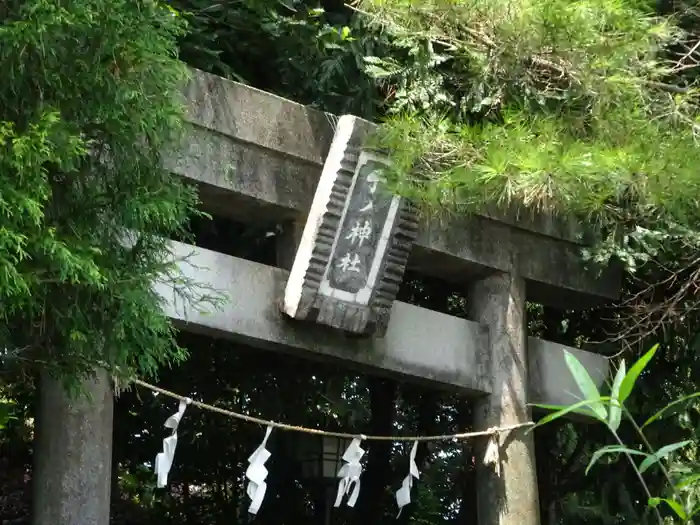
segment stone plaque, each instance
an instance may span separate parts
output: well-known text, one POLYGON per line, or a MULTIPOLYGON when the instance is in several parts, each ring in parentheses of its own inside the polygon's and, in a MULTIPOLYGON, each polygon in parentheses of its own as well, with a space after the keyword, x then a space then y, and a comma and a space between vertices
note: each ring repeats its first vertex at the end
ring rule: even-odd
POLYGON ((417 232, 417 218, 414 207, 406 200, 392 194, 383 187, 382 171, 389 161, 384 157, 362 149, 362 143, 374 125, 353 116, 345 115, 339 119, 335 133, 312 204, 286 287, 283 309, 292 318, 312 320, 353 333, 382 336, 386 331, 393 302, 402 280, 410 250, 417 232))

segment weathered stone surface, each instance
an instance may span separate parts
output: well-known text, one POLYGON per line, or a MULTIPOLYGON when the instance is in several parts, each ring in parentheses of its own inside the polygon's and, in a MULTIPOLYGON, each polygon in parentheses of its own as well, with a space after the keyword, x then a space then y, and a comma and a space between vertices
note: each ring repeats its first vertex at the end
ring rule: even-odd
POLYGON ((71 399, 65 393, 60 382, 43 373, 40 378, 34 449, 33 494, 33 525, 109 525, 112 447, 113 395, 111 383, 105 371, 99 371, 95 380, 85 381, 84 388, 90 397, 84 396, 71 399))
MULTIPOLYGON (((166 165, 175 172, 198 183, 205 206, 214 213, 244 221, 270 223, 288 220, 304 220, 308 212, 333 135, 334 117, 264 92, 194 70, 192 79, 185 91, 192 125, 181 151, 167 158, 166 165)), ((516 260, 517 270, 530 284, 528 299, 547 304, 572 308, 586 307, 601 301, 617 298, 620 274, 614 267, 600 273, 581 264, 580 252, 583 233, 576 223, 512 213, 507 216, 499 215, 497 220, 475 216, 442 224, 423 222, 409 260, 409 268, 419 273, 462 283, 496 270, 511 271, 516 260)))
POLYGON ((389 329, 383 338, 369 339, 347 336, 336 330, 318 324, 290 320, 280 311, 279 306, 288 276, 287 271, 179 243, 172 243, 176 257, 190 257, 180 265, 185 276, 227 293, 230 302, 218 310, 209 308, 203 313, 173 296, 172 289, 163 283, 156 289, 169 301, 165 306, 168 315, 179 321, 180 329, 239 341, 257 348, 292 353, 304 358, 340 362, 349 368, 379 374, 395 375, 440 387, 459 388, 481 392, 490 390, 488 378, 483 375, 478 359, 482 333, 478 324, 399 302, 394 303, 389 329), (472 350, 465 351, 465 344, 472 350))
MULTIPOLYGON (((493 386, 488 371, 489 366, 484 327, 477 323, 396 301, 385 337, 368 340, 345 336, 334 330, 311 323, 291 322, 280 312, 276 301, 281 298, 288 275, 287 271, 175 242, 171 246, 175 257, 188 259, 180 264, 185 276, 225 293, 228 297, 228 303, 219 309, 206 308, 202 311, 174 296, 172 289, 163 283, 156 288, 166 300, 165 309, 182 330, 235 340, 262 349, 292 353, 304 358, 342 362, 346 367, 378 374, 398 376, 414 382, 428 383, 435 387, 481 395, 491 393, 493 386)), ((575 392, 575 386, 556 368, 552 376, 545 365, 542 370, 533 372, 529 386, 532 398, 544 403, 555 403, 567 394, 556 389, 575 392)), ((560 355, 562 347, 545 341, 531 339, 529 351, 534 367, 539 367, 560 355)), ((601 356, 578 350, 588 365, 597 370, 604 370, 608 361, 601 356)), ((602 383, 602 376, 594 373, 595 377, 602 383)))
POLYGON ((579 388, 565 363, 564 350, 570 351, 585 367, 598 387, 603 386, 610 372, 609 360, 601 355, 534 338, 529 338, 528 345, 529 394, 528 399, 530 403, 562 405, 568 405, 582 400, 579 388))
POLYGON ((387 165, 388 160, 362 149, 372 124, 346 114, 340 117, 299 245, 285 291, 283 311, 292 318, 313 321, 354 333, 379 336, 386 332, 394 299, 399 289, 417 230, 417 213, 408 201, 392 194, 382 187, 382 171, 387 165))
POLYGON ((319 165, 323 165, 333 137, 333 127, 338 117, 318 111, 263 91, 194 69, 191 69, 192 76, 184 90, 185 101, 187 105, 187 118, 194 124, 233 137, 242 142, 253 144, 286 155, 319 165))
MULTIPOLYGON (((489 334, 485 360, 492 383, 491 394, 479 400, 475 409, 475 425, 480 430, 522 424, 532 420, 528 404, 528 391, 533 387, 528 372, 528 353, 526 331, 525 306, 525 281, 511 274, 499 273, 473 284, 468 297, 471 318, 479 321, 489 328, 489 334)), ((521 429, 500 436, 500 472, 492 466, 477 462, 477 496, 479 525, 540 525, 539 506, 533 434, 521 429)), ((483 457, 485 449, 483 441, 477 457, 483 457)), ((560 396, 560 392, 554 391, 555 396, 560 396)))

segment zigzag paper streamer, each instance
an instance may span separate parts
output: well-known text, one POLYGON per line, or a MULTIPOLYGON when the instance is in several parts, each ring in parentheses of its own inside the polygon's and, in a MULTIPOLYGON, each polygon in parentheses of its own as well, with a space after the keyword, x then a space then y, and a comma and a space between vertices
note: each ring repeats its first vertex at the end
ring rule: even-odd
POLYGON ((360 486, 360 476, 362 472, 362 468, 360 461, 365 452, 360 446, 361 438, 354 438, 342 457, 346 464, 341 467, 338 473, 340 479, 336 498, 334 506, 339 507, 345 495, 349 495, 346 503, 348 507, 354 507, 359 496, 360 486))
POLYGON ((500 451, 499 436, 496 432, 489 437, 489 438, 484 457, 483 463, 486 465, 493 465, 495 471, 497 476, 500 476, 500 451))
POLYGON ((249 465, 246 471, 246 476, 249 480, 247 488, 247 494, 251 500, 248 511, 255 516, 260 508, 265 495, 267 486, 265 481, 268 474, 268 470, 265 466, 266 461, 271 457, 271 453, 266 449, 267 442, 272 430, 272 426, 268 426, 263 441, 248 459, 249 465))
POLYGON ((400 516, 403 509, 411 500, 411 491, 413 484, 413 480, 419 478, 420 474, 415 460, 417 451, 418 441, 414 441, 409 458, 409 474, 404 479, 401 487, 396 493, 396 499, 399 510, 397 517, 400 516))
POLYGON ((180 401, 178 411, 167 419, 164 425, 167 428, 172 429, 172 434, 163 440, 163 452, 158 453, 155 460, 155 472, 157 476, 157 487, 162 488, 167 485, 168 475, 173 463, 175 451, 177 443, 177 429, 187 406, 191 403, 191 399, 187 398, 180 401))

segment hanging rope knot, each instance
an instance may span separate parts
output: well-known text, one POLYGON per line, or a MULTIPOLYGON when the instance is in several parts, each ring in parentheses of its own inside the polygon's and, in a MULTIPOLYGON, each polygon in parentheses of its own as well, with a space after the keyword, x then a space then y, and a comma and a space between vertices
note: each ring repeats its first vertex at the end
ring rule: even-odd
POLYGON ((493 427, 488 430, 488 440, 483 461, 484 465, 491 465, 493 466, 497 476, 500 476, 500 436, 498 427, 493 427))

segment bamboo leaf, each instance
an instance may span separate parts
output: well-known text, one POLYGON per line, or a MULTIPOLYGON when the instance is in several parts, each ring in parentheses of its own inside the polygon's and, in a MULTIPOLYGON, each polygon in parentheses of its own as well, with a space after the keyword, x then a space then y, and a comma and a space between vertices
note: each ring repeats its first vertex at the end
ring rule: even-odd
POLYGON ((688 517, 682 505, 679 503, 673 500, 665 498, 651 497, 648 502, 651 507, 657 507, 661 502, 665 502, 676 514, 680 519, 685 521, 688 517))
POLYGON ((626 375, 622 382, 618 396, 620 403, 624 403, 631 393, 638 377, 655 354, 659 345, 656 344, 643 356, 634 364, 626 375))
POLYGON ((12 415, 12 408, 15 403, 14 401, 0 401, 0 429, 4 429, 8 422, 12 420, 18 419, 12 415))
POLYGON ((700 479, 700 474, 695 474, 683 479, 675 485, 676 490, 677 489, 681 489, 693 484, 697 483, 700 479))
POLYGON ((616 432, 621 422, 622 406, 619 397, 620 389, 625 376, 626 376, 626 368, 625 361, 622 359, 614 381, 611 392, 611 402, 609 408, 609 415, 608 424, 609 428, 616 432))
POLYGON ((639 455, 648 456, 649 454, 620 445, 609 445, 595 451, 585 471, 586 476, 594 465, 594 464, 606 454, 615 454, 624 453, 634 455, 639 455))
POLYGON ((675 443, 662 447, 654 453, 648 456, 639 466, 639 472, 643 473, 660 460, 666 458, 671 453, 691 443, 691 440, 684 441, 675 443))
POLYGON ((607 420, 607 411, 605 405, 600 401, 601 397, 597 387, 585 368, 573 354, 565 350, 564 352, 566 363, 578 386, 585 399, 589 401, 589 405, 595 414, 595 417, 604 422, 607 420))
MULTIPOLYGON (((588 407, 593 402, 598 402, 609 401, 610 397, 601 397, 594 400, 586 400, 573 404, 546 416, 541 419, 532 427, 528 429, 526 433, 531 431, 540 426, 542 426, 569 413, 579 410, 583 407, 588 407)), ((533 405, 536 406, 546 407, 546 405, 533 405)), ((597 417, 595 413, 590 413, 595 417, 597 417)))
POLYGON ((661 409, 644 422, 641 428, 645 428, 646 426, 668 414, 670 410, 680 404, 689 400, 700 396, 700 392, 695 392, 695 393, 682 397, 670 403, 661 409))
MULTIPOLYGON (((530 406, 551 411, 556 411, 564 409, 570 405, 557 405, 541 404, 531 403, 527 405, 530 406)), ((582 415, 589 417, 596 417, 594 412, 587 406, 582 407, 574 409, 573 412, 582 415)))

